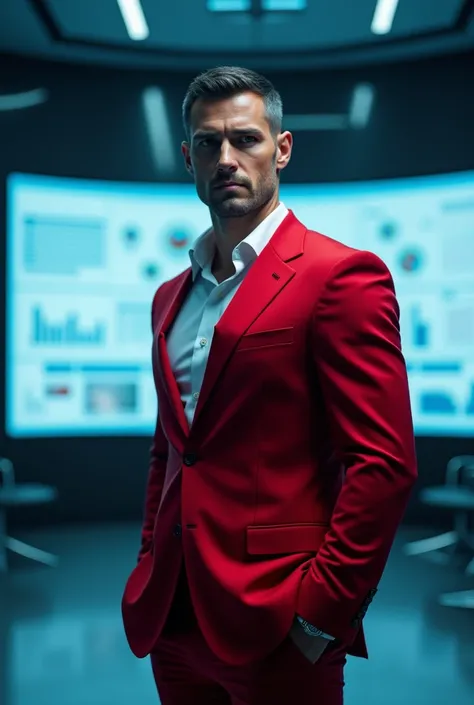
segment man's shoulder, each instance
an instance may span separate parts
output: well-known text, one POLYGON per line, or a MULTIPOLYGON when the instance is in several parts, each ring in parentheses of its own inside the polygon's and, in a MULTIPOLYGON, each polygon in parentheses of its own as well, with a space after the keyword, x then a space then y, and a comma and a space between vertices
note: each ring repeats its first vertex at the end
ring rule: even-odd
POLYGON ((306 228, 304 252, 306 256, 308 264, 312 269, 316 268, 318 272, 326 275, 330 272, 347 269, 351 270, 368 267, 378 272, 387 270, 387 266, 378 255, 370 251, 348 245, 341 241, 317 231, 306 228))
POLYGON ((304 253, 309 265, 314 266, 319 270, 326 272, 330 270, 337 264, 351 259, 355 255, 360 254, 364 251, 348 245, 341 241, 320 232, 307 228, 305 238, 304 253))
POLYGON ((308 249, 310 252, 325 253, 330 257, 337 259, 350 256, 362 250, 348 245, 341 241, 320 232, 307 228, 306 234, 305 249, 308 249))

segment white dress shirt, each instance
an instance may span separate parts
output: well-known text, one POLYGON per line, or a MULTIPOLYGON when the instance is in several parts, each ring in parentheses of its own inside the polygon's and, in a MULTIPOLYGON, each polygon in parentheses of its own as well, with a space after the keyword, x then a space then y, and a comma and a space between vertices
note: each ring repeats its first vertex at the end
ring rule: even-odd
MULTIPOLYGON (((171 365, 185 408, 185 413, 190 427, 192 423, 204 377, 215 327, 238 289, 249 269, 268 243, 289 212, 281 202, 250 234, 235 247, 232 253, 232 259, 236 273, 219 284, 211 272, 216 247, 212 229, 208 230, 198 238, 189 253, 192 267, 193 284, 167 336, 167 348, 171 365)), ((324 638, 333 640, 329 635, 321 633, 324 638)))
POLYGON ((191 426, 197 405, 212 342, 214 329, 242 282, 244 277, 257 257, 263 250, 288 213, 286 208, 281 202, 250 234, 235 247, 232 253, 232 260, 236 271, 233 275, 219 284, 213 275, 211 270, 215 252, 215 244, 212 228, 198 238, 189 253, 192 267, 193 285, 167 336, 167 348, 172 369, 178 385, 188 421, 191 426))

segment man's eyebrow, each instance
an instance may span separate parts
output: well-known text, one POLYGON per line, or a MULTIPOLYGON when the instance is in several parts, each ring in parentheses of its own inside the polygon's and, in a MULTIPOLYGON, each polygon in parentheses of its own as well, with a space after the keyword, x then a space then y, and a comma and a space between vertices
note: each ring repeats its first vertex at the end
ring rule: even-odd
POLYGON ((216 136, 218 133, 214 131, 197 130, 193 135, 193 139, 200 138, 206 138, 216 136))
POLYGON ((247 127, 249 128, 237 128, 231 131, 232 134, 241 135, 261 135, 263 134, 261 130, 257 128, 251 127, 247 127))
MULTIPOLYGON (((263 134, 261 130, 257 128, 253 127, 247 128, 236 128, 229 131, 231 134, 236 136, 245 135, 262 136, 263 134)), ((192 137, 195 139, 199 139, 219 136, 221 134, 219 131, 207 130, 197 130, 192 137)))

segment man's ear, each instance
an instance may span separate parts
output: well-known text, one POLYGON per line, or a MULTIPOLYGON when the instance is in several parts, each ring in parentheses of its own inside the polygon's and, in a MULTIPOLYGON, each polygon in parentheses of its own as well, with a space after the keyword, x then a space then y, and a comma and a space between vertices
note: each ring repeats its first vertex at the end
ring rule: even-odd
POLYGON ((291 132, 285 131, 278 136, 278 153, 276 163, 277 169, 279 172, 287 166, 290 160, 292 151, 293 142, 293 138, 291 132))
POLYGON ((186 141, 182 141, 181 149, 185 163, 185 166, 188 172, 193 176, 194 172, 190 156, 190 149, 189 145, 186 141))

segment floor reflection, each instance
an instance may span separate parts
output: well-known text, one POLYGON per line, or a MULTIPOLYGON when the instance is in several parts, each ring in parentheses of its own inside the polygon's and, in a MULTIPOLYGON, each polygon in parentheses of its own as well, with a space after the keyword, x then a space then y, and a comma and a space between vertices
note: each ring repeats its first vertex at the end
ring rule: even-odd
MULTIPOLYGON (((44 533, 34 537, 35 543, 59 554, 62 561, 57 569, 37 567, 17 559, 8 575, 0 577, 0 704, 5 705, 121 705, 158 703, 147 659, 137 661, 130 652, 122 629, 120 613, 121 591, 129 569, 134 564, 139 532, 138 526, 122 525, 44 533)), ((403 530, 399 536, 378 594, 365 619, 371 657, 369 662, 349 659, 346 674, 346 705, 399 705, 404 702, 422 705, 444 705, 449 701, 461 705, 471 705, 474 701, 474 612, 462 612, 440 607, 436 601, 437 594, 444 590, 467 589, 469 581, 456 571, 403 556, 400 546, 417 532, 403 530)))

